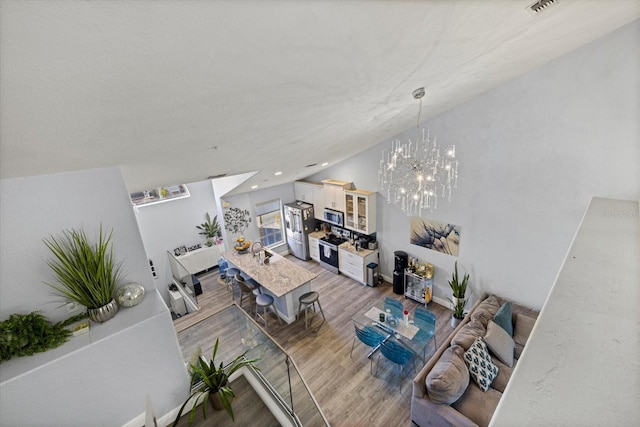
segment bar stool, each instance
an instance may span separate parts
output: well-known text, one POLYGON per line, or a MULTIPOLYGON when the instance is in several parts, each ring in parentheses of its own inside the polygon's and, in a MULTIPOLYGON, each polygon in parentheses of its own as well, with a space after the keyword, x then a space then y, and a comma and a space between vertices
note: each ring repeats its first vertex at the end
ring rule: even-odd
POLYGON ((235 275, 239 273, 241 271, 236 268, 230 267, 232 268, 228 268, 225 272, 225 281, 227 285, 227 289, 232 293, 232 299, 235 299, 234 281, 235 275))
POLYGON ((234 280, 237 284, 241 291, 239 305, 241 307, 246 294, 249 299, 249 314, 253 313, 253 305, 255 298, 255 294, 254 292, 256 289, 252 284, 248 283, 240 273, 235 273, 234 280))
POLYGON ((312 291, 299 296, 299 304, 298 311, 296 315, 296 321, 302 309, 304 309, 305 315, 305 330, 308 330, 308 325, 312 324, 313 318, 318 314, 322 314, 323 319, 321 323, 314 329, 311 330, 316 333, 322 325, 326 319, 319 300, 319 292, 312 291), (313 315, 308 319, 308 311, 309 307, 313 307, 313 315), (315 304, 317 303, 319 308, 319 312, 316 311, 315 304))
POLYGON ((256 296, 256 318, 263 320, 265 327, 265 331, 267 328, 268 318, 267 314, 269 305, 273 308, 274 313, 278 319, 279 323, 282 324, 280 317, 277 312, 274 301, 273 297, 270 295, 261 293, 256 296), (263 314, 258 313, 260 308, 263 308, 263 314))

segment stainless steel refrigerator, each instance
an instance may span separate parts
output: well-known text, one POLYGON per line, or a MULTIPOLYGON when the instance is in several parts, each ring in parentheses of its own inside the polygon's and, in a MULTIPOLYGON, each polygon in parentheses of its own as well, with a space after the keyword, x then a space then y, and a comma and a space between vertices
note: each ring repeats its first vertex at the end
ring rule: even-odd
POLYGON ((315 221, 313 209, 313 205, 302 202, 284 204, 284 213, 287 242, 289 252, 299 259, 306 260, 310 259, 308 240, 308 234, 314 229, 315 221))

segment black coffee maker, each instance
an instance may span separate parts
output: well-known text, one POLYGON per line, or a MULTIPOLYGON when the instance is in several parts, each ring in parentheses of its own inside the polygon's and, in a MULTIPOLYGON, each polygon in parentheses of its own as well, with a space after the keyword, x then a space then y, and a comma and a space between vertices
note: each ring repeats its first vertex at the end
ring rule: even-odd
POLYGON ((406 252, 402 251, 395 251, 394 254, 395 263, 395 267, 393 273, 393 293, 400 295, 404 293, 404 271, 408 265, 408 256, 406 252))

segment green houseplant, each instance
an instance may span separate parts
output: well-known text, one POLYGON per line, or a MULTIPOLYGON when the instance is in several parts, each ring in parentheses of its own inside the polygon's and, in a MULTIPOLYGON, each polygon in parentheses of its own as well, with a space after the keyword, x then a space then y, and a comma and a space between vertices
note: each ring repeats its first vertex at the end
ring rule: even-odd
POLYGON ((58 295, 68 302, 76 303, 86 307, 90 319, 101 323, 115 316, 118 309, 114 296, 115 291, 121 280, 121 265, 115 262, 111 245, 112 231, 105 233, 101 224, 97 243, 91 244, 84 230, 71 229, 63 231, 62 236, 57 238, 52 236, 43 240, 52 253, 54 257, 47 262, 55 274, 57 284, 45 283, 56 291, 58 295))
POLYGON ((217 215, 213 216, 213 220, 210 216, 208 212, 205 215, 205 222, 195 227, 200 230, 199 234, 206 236, 207 240, 207 245, 210 246, 213 244, 213 239, 219 236, 220 230, 220 226, 217 219, 217 215))
MULTIPOLYGON (((459 280, 459 276, 457 266, 457 261, 455 262, 454 271, 452 276, 452 280, 448 282, 452 291, 453 298, 460 299, 464 300, 468 284, 469 274, 465 274, 462 280, 459 280)), ((454 306, 456 301, 454 299, 454 306)))
POLYGON ((452 305, 453 313, 451 321, 452 328, 458 325, 464 316, 464 309, 466 305, 466 301, 465 297, 468 285, 469 277, 468 273, 463 276, 462 280, 460 280, 457 267, 457 260, 454 266, 454 271, 452 275, 452 279, 448 282, 452 291, 452 297, 450 301, 452 305))
MULTIPOLYGON (((174 427, 177 426, 183 411, 189 402, 194 399, 187 424, 191 425, 194 419, 198 404, 202 402, 208 394, 211 405, 217 409, 225 409, 232 420, 235 420, 231 402, 235 395, 229 384, 229 377, 244 366, 251 367, 257 370, 259 369, 253 364, 260 359, 246 359, 246 351, 237 357, 230 363, 226 365, 221 361, 218 366, 215 361, 218 349, 219 339, 216 340, 211 359, 208 361, 200 356, 200 348, 195 352, 189 364, 189 370, 191 378, 190 383, 191 393, 181 407, 173 424, 174 427)), ((203 416, 206 420, 206 406, 203 402, 202 407, 203 416)))
POLYGON ((71 324, 85 317, 85 313, 71 317, 65 321, 53 323, 47 320, 40 312, 35 311, 28 314, 11 314, 8 319, 0 322, 0 363, 15 357, 19 357, 31 355, 58 347, 67 341, 73 332, 67 328, 71 324))

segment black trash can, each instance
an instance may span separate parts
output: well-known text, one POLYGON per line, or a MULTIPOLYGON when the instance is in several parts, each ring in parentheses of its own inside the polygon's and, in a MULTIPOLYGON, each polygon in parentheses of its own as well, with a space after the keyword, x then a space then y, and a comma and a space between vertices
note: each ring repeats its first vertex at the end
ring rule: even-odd
POLYGON ((393 274, 393 291, 395 294, 402 295, 404 292, 404 272, 402 271, 394 271, 393 274))
POLYGON ((200 281, 199 280, 195 275, 192 275, 191 278, 193 285, 194 292, 196 296, 197 296, 203 293, 200 281))

